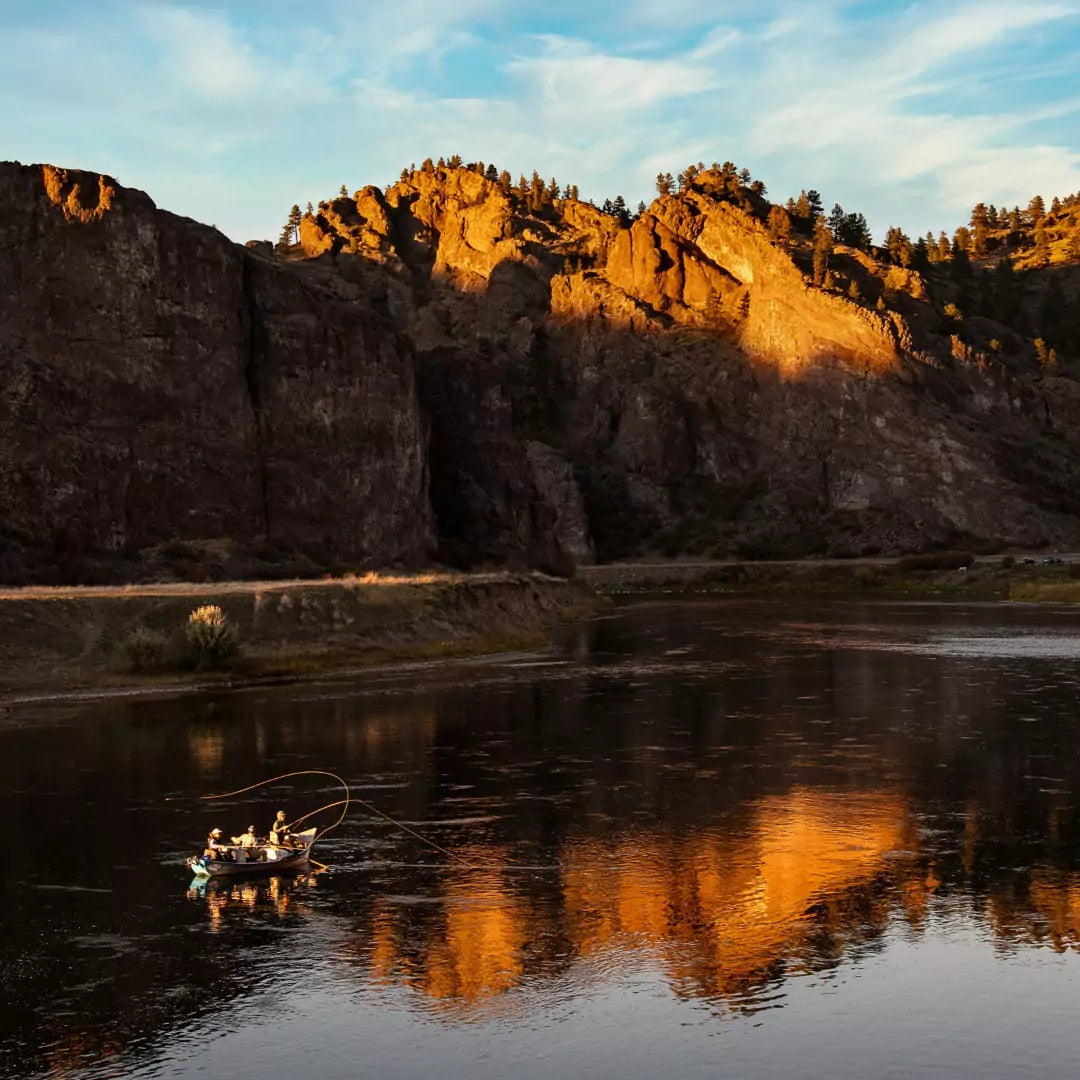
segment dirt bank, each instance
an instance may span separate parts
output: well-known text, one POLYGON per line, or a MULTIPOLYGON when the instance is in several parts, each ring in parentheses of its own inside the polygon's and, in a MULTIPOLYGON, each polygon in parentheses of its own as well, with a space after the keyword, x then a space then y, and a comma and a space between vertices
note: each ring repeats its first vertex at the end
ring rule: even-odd
POLYGON ((376 575, 322 581, 185 583, 115 587, 31 588, 0 591, 0 702, 44 694, 87 690, 152 689, 164 686, 291 678, 340 672, 390 660, 460 655, 542 645, 548 628, 556 621, 588 613, 604 603, 587 584, 534 574, 426 575, 385 577, 376 575), (181 641, 188 615, 195 607, 217 604, 240 631, 241 653, 221 671, 191 671, 166 656, 149 671, 131 671, 122 644, 137 626, 156 631, 173 645, 181 641))
POLYGON ((997 556, 972 558, 969 565, 948 569, 918 569, 918 557, 744 562, 671 560, 667 562, 614 563, 581 568, 581 574, 598 593, 614 596, 720 593, 741 594, 770 593, 854 594, 965 600, 1001 600, 1021 602, 1080 603, 1080 560, 1072 554, 1023 561, 997 556))

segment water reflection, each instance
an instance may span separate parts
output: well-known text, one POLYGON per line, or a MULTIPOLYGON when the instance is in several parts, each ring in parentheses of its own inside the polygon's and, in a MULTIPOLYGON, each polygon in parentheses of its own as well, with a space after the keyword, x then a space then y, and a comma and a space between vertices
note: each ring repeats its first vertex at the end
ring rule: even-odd
POLYGON ((221 930, 227 918, 240 914, 255 917, 268 924, 286 925, 311 913, 310 891, 317 887, 317 873, 285 874, 261 879, 219 880, 196 876, 189 884, 186 895, 188 900, 205 908, 210 932, 215 933, 221 930))
MULTIPOLYGON (((676 1001, 702 1005, 717 1024, 776 1010, 803 975, 823 984, 874 956, 886 960, 925 942, 967 942, 1027 962, 1080 950, 1080 728, 1074 723, 1078 680, 1059 615, 999 608, 837 608, 800 613, 789 606, 712 604, 638 607, 574 635, 550 665, 438 668, 420 679, 374 678, 361 687, 326 687, 116 706, 70 707, 0 726, 0 814, 10 828, 35 840, 8 852, 0 943, 0 1070, 55 1075, 134 1070, 228 1015, 232 1024, 267 1003, 325 993, 342 1031, 353 1031, 361 1001, 453 1025, 524 1024, 645 977, 676 1001), (319 854, 330 872, 248 881, 183 882, 182 857, 213 824, 268 819, 279 804, 295 812, 333 799, 335 786, 298 779, 260 802, 226 800, 211 808, 161 798, 164 793, 219 791, 279 771, 321 767, 340 770, 357 793, 475 865, 467 870, 374 818, 355 813, 319 854), (1011 631, 1023 648, 954 649, 948 641, 1007 640, 1011 631)), ((659 1040, 678 1037, 649 1012, 659 1040)))

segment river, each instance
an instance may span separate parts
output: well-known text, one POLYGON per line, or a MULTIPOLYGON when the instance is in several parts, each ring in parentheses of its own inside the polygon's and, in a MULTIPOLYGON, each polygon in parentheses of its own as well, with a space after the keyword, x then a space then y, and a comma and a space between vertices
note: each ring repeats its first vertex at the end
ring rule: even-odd
POLYGON ((1072 1073, 1080 1008, 1080 613, 1036 607, 740 598, 634 603, 564 633, 552 653, 385 671, 354 681, 155 699, 22 705, 0 716, 0 807, 4 834, 0 950, 0 1075, 24 1077, 547 1077, 1030 1077, 1072 1073), (329 869, 289 879, 198 887, 183 865, 212 826, 267 829, 279 805, 292 817, 340 797, 328 778, 296 777, 271 789, 208 804, 193 798, 296 769, 333 769, 366 801, 471 864, 466 867, 358 806, 315 850, 329 869))

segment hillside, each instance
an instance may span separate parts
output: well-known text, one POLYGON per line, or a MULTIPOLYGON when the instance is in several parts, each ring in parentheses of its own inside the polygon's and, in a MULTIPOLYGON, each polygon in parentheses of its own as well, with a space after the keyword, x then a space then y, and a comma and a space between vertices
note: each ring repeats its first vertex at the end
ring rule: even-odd
POLYGON ((370 186, 300 214, 284 244, 233 245, 214 230, 156 209, 150 199, 105 177, 38 166, 0 165, 0 373, 7 390, 0 407, 0 575, 9 580, 238 573, 440 561, 555 565, 650 551, 769 554, 898 552, 961 542, 986 546, 1080 543, 1080 390, 1070 321, 1077 307, 1071 206, 1043 225, 1051 255, 1037 267, 1010 227, 998 250, 922 260, 918 244, 868 251, 769 201, 730 166, 699 170, 637 214, 606 212, 542 182, 515 186, 489 168, 424 164, 384 191, 370 186), (1061 327, 1049 340, 1044 313, 1058 290, 1061 327))

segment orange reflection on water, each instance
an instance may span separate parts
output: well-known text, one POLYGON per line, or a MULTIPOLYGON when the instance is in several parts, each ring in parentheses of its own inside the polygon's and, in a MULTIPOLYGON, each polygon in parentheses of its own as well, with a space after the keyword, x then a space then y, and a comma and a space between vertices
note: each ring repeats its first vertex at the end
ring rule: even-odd
POLYGON ((502 994, 518 982, 523 970, 523 945, 531 922, 518 895, 511 890, 498 865, 506 861, 502 852, 490 848, 463 855, 484 868, 467 871, 442 885, 436 917, 425 924, 419 948, 413 939, 417 928, 404 925, 401 906, 382 899, 374 912, 367 962, 373 974, 382 981, 402 980, 432 999, 473 1003, 502 994))
POLYGON ((1018 877, 1008 889, 1001 888, 987 898, 987 916, 1001 943, 1046 944, 1058 952, 1080 951, 1080 874, 1044 869, 1034 871, 1029 878, 1018 877))
POLYGON ((364 953, 369 971, 383 982, 404 982, 434 1002, 475 1004, 493 999, 520 984, 528 969, 550 977, 589 957, 657 957, 673 989, 688 996, 730 997, 768 980, 779 963, 798 970, 813 969, 810 942, 842 953, 847 940, 862 940, 885 925, 896 898, 877 886, 882 874, 904 879, 905 905, 920 915, 930 885, 924 868, 913 874, 915 841, 904 801, 896 795, 799 792, 763 799, 727 833, 718 827, 673 837, 655 830, 608 840, 595 837, 569 838, 560 857, 561 876, 551 880, 547 906, 528 894, 529 878, 499 870, 506 854, 492 848, 471 853, 470 861, 486 869, 450 874, 440 883, 435 904, 378 899, 364 953))
POLYGON ((678 990, 695 995, 718 996, 741 992, 766 976, 776 961, 799 957, 807 934, 822 924, 836 933, 848 917, 837 895, 870 881, 884 869, 883 855, 913 845, 903 801, 894 796, 795 792, 759 802, 747 825, 734 834, 709 833, 667 842, 658 838, 626 840, 611 850, 591 839, 568 845, 566 857, 564 920, 569 934, 582 956, 609 948, 630 934, 642 939, 640 943, 667 956, 666 971, 678 990), (823 901, 827 907, 812 921, 808 909, 823 901))

